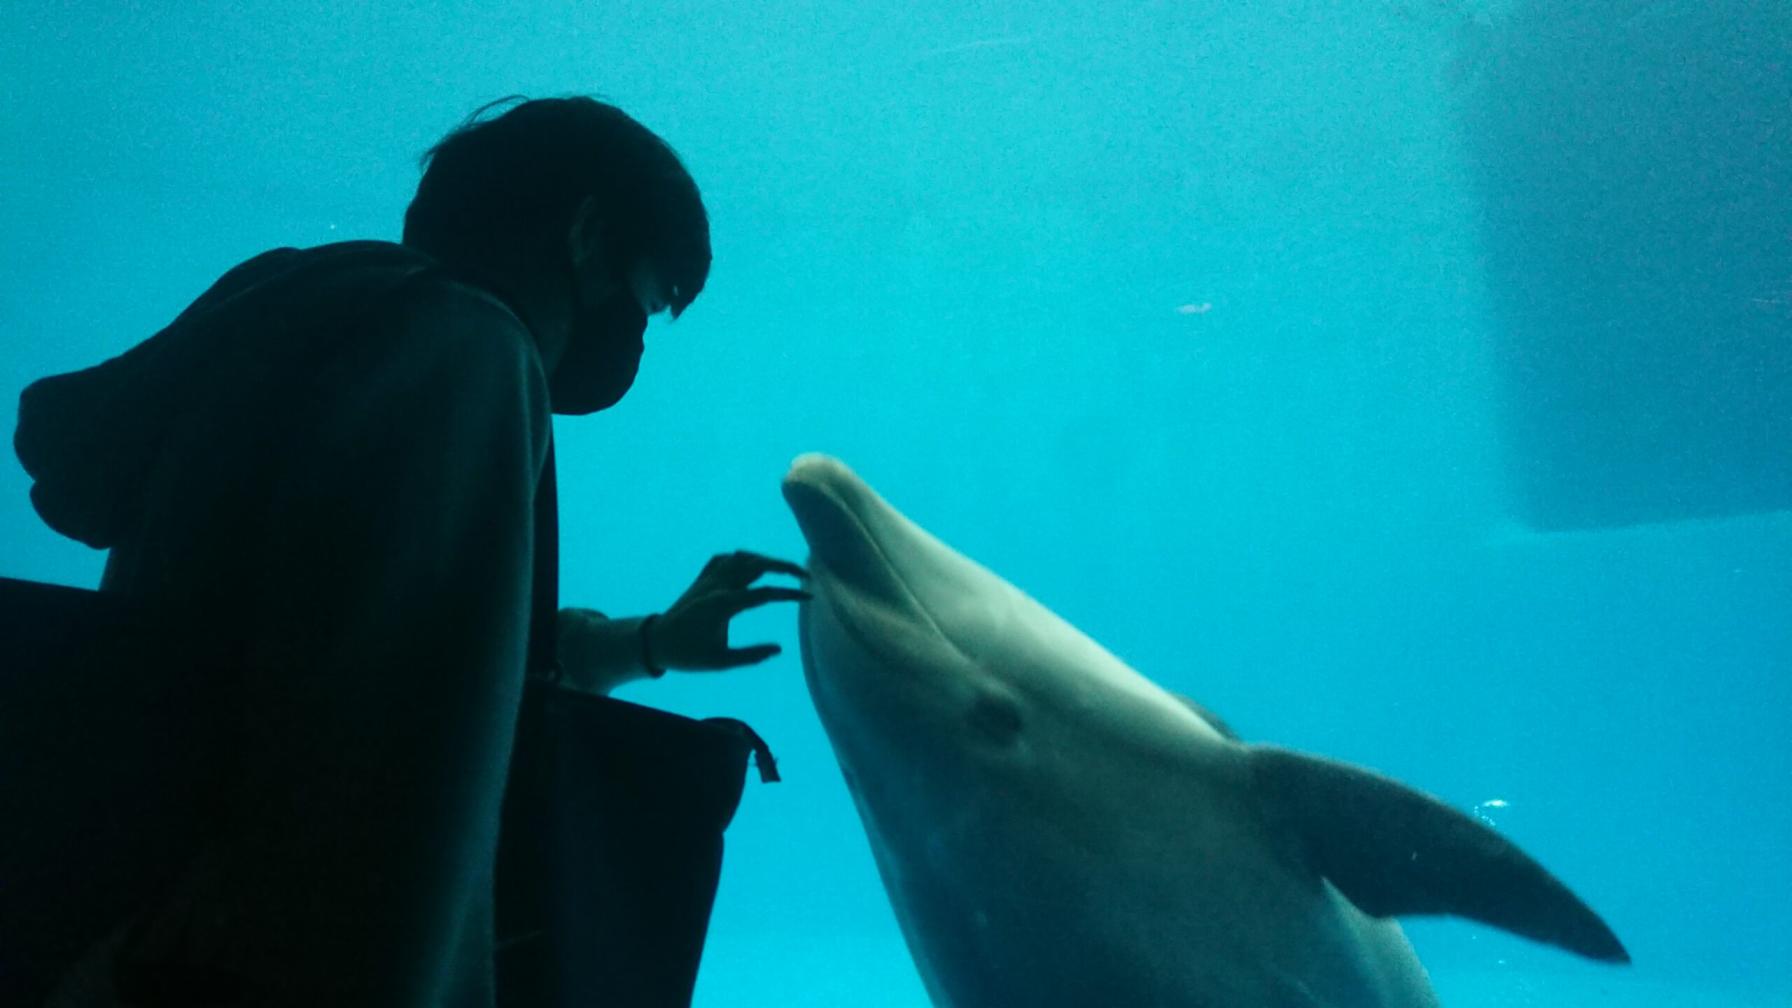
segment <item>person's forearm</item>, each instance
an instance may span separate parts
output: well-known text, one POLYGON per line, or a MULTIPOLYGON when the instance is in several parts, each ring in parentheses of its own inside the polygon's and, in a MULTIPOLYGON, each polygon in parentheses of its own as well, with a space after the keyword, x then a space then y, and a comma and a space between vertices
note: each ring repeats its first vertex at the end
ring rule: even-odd
POLYGON ((607 694, 625 683, 655 675, 645 664, 648 657, 644 649, 643 630, 644 617, 610 619, 590 609, 566 608, 560 611, 558 621, 558 655, 564 683, 571 688, 598 694, 607 694))

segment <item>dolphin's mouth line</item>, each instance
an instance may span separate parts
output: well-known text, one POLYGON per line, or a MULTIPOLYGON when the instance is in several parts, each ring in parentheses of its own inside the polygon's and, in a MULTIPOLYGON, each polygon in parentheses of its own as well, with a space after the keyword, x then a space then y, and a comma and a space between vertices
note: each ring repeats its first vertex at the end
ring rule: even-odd
MULTIPOLYGON (((851 521, 853 527, 888 573, 905 598, 909 601, 938 639, 967 661, 971 660, 944 631, 938 620, 922 601, 894 563, 878 538, 873 534, 856 509, 848 505, 829 488, 810 486, 817 489, 851 521)), ((835 615, 835 620, 865 651, 876 654, 886 652, 887 648, 875 646, 874 635, 870 635, 829 599, 829 604, 835 615)), ((830 569, 824 561, 819 565, 824 571, 830 569)))

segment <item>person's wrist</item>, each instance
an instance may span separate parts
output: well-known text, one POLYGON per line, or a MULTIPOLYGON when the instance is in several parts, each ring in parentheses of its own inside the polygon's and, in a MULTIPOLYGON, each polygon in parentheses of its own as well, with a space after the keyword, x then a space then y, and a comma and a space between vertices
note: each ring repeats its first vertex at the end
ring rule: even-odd
POLYGON ((664 676, 667 668, 657 663, 653 631, 660 614, 650 614, 642 619, 638 629, 639 639, 639 654, 642 666, 649 676, 656 679, 664 676))

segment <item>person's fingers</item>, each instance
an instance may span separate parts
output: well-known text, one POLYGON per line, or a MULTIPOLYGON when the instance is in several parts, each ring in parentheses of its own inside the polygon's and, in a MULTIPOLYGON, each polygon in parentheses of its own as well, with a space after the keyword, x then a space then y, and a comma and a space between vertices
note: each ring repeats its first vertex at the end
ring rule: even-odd
POLYGON ((743 559, 757 567, 755 578, 770 573, 782 574, 806 580, 809 576, 807 569, 798 564, 772 557, 751 553, 741 553, 743 559))
POLYGON ((714 573, 728 582, 730 587, 743 588, 767 574, 782 574, 806 580, 809 573, 801 566, 784 560, 746 551, 736 551, 728 554, 721 554, 712 559, 713 571, 707 567, 704 573, 714 573))
POLYGON ((807 601, 812 597, 811 593, 802 589, 768 586, 756 588, 740 589, 727 593, 725 599, 725 607, 731 616, 755 608, 769 604, 788 601, 797 602, 807 601))
POLYGON ((764 644, 730 649, 724 654, 722 668, 736 668, 762 662, 781 653, 781 647, 776 644, 764 644))

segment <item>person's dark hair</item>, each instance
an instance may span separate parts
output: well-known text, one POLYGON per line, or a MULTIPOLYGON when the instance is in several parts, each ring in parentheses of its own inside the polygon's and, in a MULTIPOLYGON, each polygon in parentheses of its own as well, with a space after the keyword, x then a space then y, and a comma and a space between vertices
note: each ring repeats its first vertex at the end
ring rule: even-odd
POLYGON ((707 216, 696 185, 671 148, 661 138, 617 108, 588 97, 523 100, 519 95, 485 105, 423 156, 424 173, 404 220, 403 242, 424 251, 465 262, 491 266, 495 256, 543 269, 564 261, 567 230, 580 203, 590 196, 609 231, 618 262, 648 262, 665 284, 674 318, 692 302, 706 283, 711 257, 707 216), (492 109, 516 102, 496 117, 484 118, 492 109))

